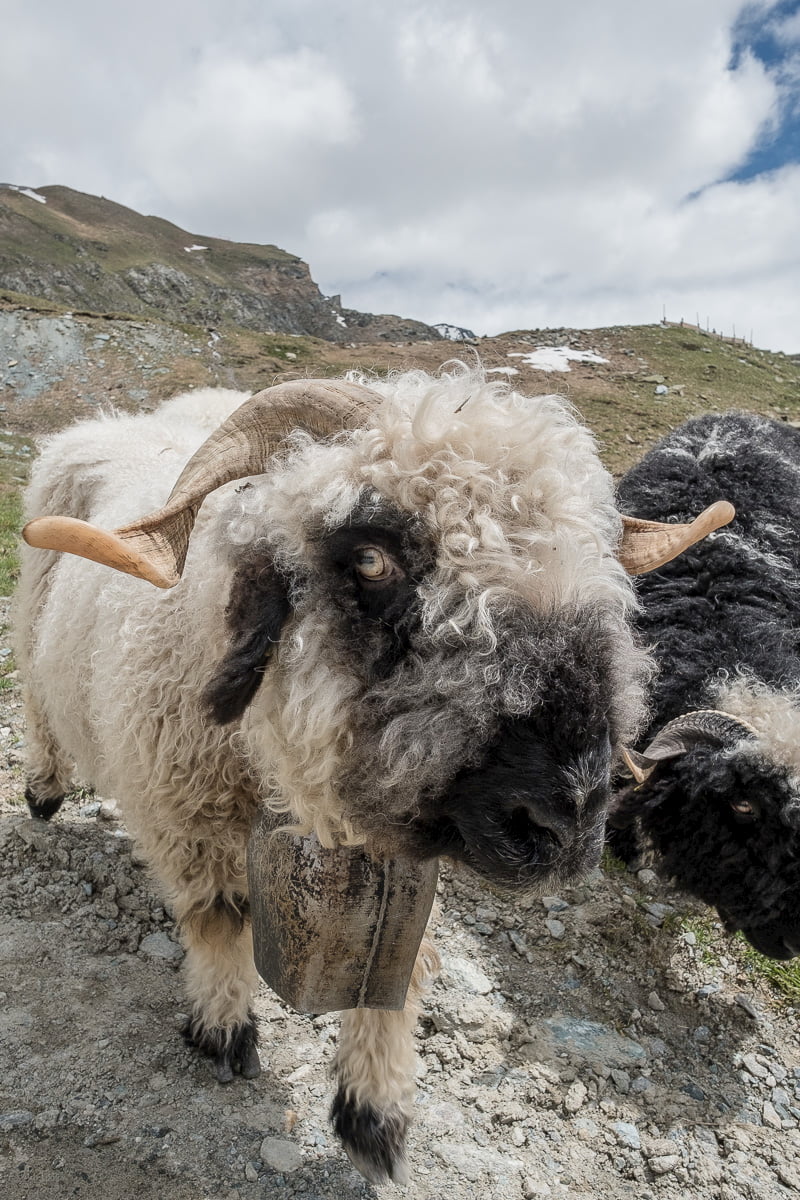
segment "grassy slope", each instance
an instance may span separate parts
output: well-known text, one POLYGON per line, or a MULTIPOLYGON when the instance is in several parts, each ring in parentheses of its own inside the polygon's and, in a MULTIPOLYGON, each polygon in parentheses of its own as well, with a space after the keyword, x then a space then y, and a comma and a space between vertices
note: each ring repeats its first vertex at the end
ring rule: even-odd
MULTIPOLYGON (((547 374, 526 366, 518 354, 531 350, 548 332, 518 331, 465 346, 452 343, 390 343, 341 346, 313 338, 230 329, 216 346, 217 354, 174 353, 157 372, 131 377, 131 360, 108 343, 103 368, 93 379, 88 358, 75 372, 81 379, 72 385, 67 375, 30 405, 10 404, 0 436, 0 483, 13 490, 24 476, 33 434, 58 428, 86 412, 86 403, 70 402, 70 389, 101 403, 112 402, 120 408, 138 409, 141 402, 125 400, 124 384, 145 382, 150 405, 188 388, 213 384, 256 390, 291 377, 337 375, 349 369, 377 373, 414 367, 436 370, 449 359, 480 360, 488 369, 513 365, 519 372, 512 385, 527 395, 558 390, 565 394, 597 437, 605 463, 618 475, 639 458, 646 448, 686 416, 741 407, 800 424, 800 359, 731 343, 690 328, 654 325, 569 332, 583 348, 597 349, 608 361, 608 365, 578 364, 567 374, 547 374), (663 378, 670 391, 664 396, 656 396, 652 377, 663 378)), ((206 347, 207 333, 190 325, 170 326, 147 318, 116 315, 115 319, 141 330, 145 341, 152 329, 177 330, 199 347, 206 347)), ((0 307, 56 315, 67 310, 58 303, 1 292, 0 307)), ((85 315, 89 338, 108 326, 109 314, 85 315)), ((13 524, 13 499, 6 499, 6 525, 13 524)))
POLYGON ((236 270, 254 264, 287 266, 301 263, 300 258, 272 245, 256 245, 194 235, 159 217, 142 215, 114 202, 59 186, 40 188, 47 204, 31 203, 29 198, 4 188, 0 193, 1 204, 15 214, 12 239, 4 248, 8 254, 16 252, 49 264, 77 262, 88 252, 104 267, 114 271, 155 261, 176 267, 186 274, 195 273, 225 283, 228 270, 236 270), (201 243, 214 252, 212 264, 199 252, 187 253, 185 247, 201 243))
POLYGON ((616 474, 625 470, 656 440, 691 415, 737 408, 754 410, 779 419, 800 420, 800 359, 728 342, 687 327, 653 325, 589 331, 585 335, 585 346, 595 348, 611 361, 608 366, 578 366, 567 375, 538 375, 539 380, 565 392, 598 438, 605 461, 616 474), (654 377, 662 378, 669 391, 665 396, 656 396, 654 377))
MULTIPOLYGON (((111 201, 58 186, 39 189, 48 202, 42 205, 15 191, 0 189, 0 231, 3 241, 3 254, 9 261, 26 260, 43 264, 46 269, 82 267, 93 261, 98 278, 157 262, 207 284, 250 286, 252 273, 277 269, 299 277, 307 272, 301 259, 274 246, 246 244, 190 234, 160 217, 144 216, 111 201), (208 251, 187 253, 186 247, 196 244, 206 245, 208 251)), ((89 287, 88 279, 83 275, 82 287, 89 287)))

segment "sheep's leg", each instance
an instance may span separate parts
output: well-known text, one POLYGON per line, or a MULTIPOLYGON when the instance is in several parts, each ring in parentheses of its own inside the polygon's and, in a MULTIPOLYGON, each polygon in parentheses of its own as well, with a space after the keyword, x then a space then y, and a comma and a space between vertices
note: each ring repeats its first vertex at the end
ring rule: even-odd
POLYGON ((236 1071, 249 1080, 260 1073, 257 1026, 251 1002, 259 982, 253 961, 252 939, 245 898, 236 894, 228 896, 218 893, 210 906, 197 903, 184 908, 178 903, 175 908, 186 950, 185 972, 188 992, 191 1003, 191 1015, 184 1032, 185 1038, 214 1060, 216 1077, 220 1083, 231 1082, 236 1071))
POLYGON ((25 797, 32 817, 48 821, 60 808, 70 785, 73 767, 66 760, 38 704, 28 690, 25 697, 26 731, 26 761, 27 771, 25 797))
POLYGON ((405 1006, 402 1011, 355 1009, 343 1014, 338 1047, 332 1070, 338 1087, 331 1111, 332 1123, 352 1162, 371 1183, 378 1183, 390 1179, 397 1183, 407 1182, 405 1141, 413 1110, 415 1055, 413 1033, 420 1009, 420 997, 426 985, 438 969, 438 957, 430 941, 426 936, 418 954, 405 1006))

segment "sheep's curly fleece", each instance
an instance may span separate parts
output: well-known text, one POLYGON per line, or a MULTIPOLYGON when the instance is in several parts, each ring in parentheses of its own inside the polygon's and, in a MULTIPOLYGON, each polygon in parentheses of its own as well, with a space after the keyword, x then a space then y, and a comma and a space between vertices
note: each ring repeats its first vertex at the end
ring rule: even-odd
MULTIPOLYGON (((373 489, 436 531, 437 563, 427 582, 426 618, 445 647, 449 630, 472 643, 477 671, 496 641, 495 618, 521 599, 545 614, 555 609, 602 609, 620 641, 614 722, 620 741, 630 737, 642 720, 645 658, 634 646, 625 621, 635 602, 630 581, 613 554, 621 532, 610 476, 598 464, 593 440, 558 397, 523 398, 470 372, 457 370, 434 379, 420 372, 368 383, 387 398, 368 430, 342 435, 334 446, 297 434, 280 460, 246 489, 230 484, 204 501, 191 542, 181 587, 163 593, 92 563, 44 553, 24 578, 17 606, 37 613, 48 593, 51 570, 59 574, 58 603, 52 597, 18 645, 22 675, 48 697, 53 736, 75 757, 78 774, 121 801, 137 835, 151 851, 177 822, 193 820, 209 803, 248 816, 257 793, 329 843, 358 839, 331 785, 353 727, 351 707, 361 681, 332 665, 320 679, 330 633, 314 612, 295 622, 280 651, 283 669, 255 699, 240 729, 210 729, 197 702, 225 647, 224 609, 230 572, 243 546, 258 538, 267 512, 275 554, 293 574, 306 571, 316 531, 343 523, 365 489, 373 489), (64 668, 74 662, 92 663, 91 677, 64 668), (257 787, 243 752, 245 748, 261 782, 257 787), (224 793, 208 799, 208 779, 224 793)), ((64 432, 43 447, 27 497, 27 516, 60 511, 111 529, 162 504, 188 456, 245 397, 241 393, 209 390, 178 397, 150 416, 102 418, 64 432)), ((427 760, 428 744, 394 749, 386 740, 387 763, 427 760)))
POLYGON ((673 561, 638 581, 642 611, 636 620, 644 640, 653 647, 659 670, 653 690, 650 728, 642 745, 670 720, 691 709, 718 708, 749 723, 757 733, 722 748, 700 746, 658 770, 650 784, 623 797, 621 810, 635 815, 657 852, 656 865, 687 889, 717 907, 730 928, 755 932, 757 944, 770 942, 763 931, 781 929, 791 944, 797 944, 800 906, 800 476, 800 430, 753 414, 732 413, 694 418, 669 434, 626 475, 619 487, 620 505, 632 515, 657 520, 689 520, 698 508, 723 498, 735 504, 736 519, 673 561), (731 806, 740 800, 755 808, 755 820, 740 819, 731 806))
MULTIPOLYGON (((636 620, 646 639, 658 641, 659 673, 652 692, 651 733, 689 708, 717 707, 758 724, 765 750, 787 756, 790 746, 778 750, 777 711, 797 723, 797 714, 791 710, 791 694, 800 682, 800 641, 795 620, 800 600, 800 430, 752 414, 732 413, 695 418, 668 435, 619 484, 619 502, 625 513, 654 520, 690 521, 699 509, 724 497, 735 505, 737 518, 663 567, 639 578, 638 589, 643 611, 636 620), (753 703, 754 695, 782 692, 773 712, 753 703), (755 692, 747 684, 742 672, 753 677, 755 692)), ((795 751, 794 764, 800 766, 800 756, 795 751)))
MULTIPOLYGON (((458 365, 434 378, 418 372, 365 382, 384 398, 366 427, 320 444, 307 435, 294 434, 262 475, 218 489, 201 506, 180 586, 165 592, 82 559, 26 551, 17 604, 17 650, 27 692, 29 787, 38 804, 64 795, 73 770, 103 793, 114 797, 175 911, 187 948, 186 973, 192 1016, 188 1033, 231 1075, 231 1054, 246 1072, 257 1068, 251 999, 256 983, 246 905, 245 843, 258 806, 264 803, 327 845, 399 838, 423 793, 436 797, 442 780, 454 779, 473 746, 484 746, 495 724, 546 706, 552 688, 558 740, 578 864, 597 848, 607 794, 609 755, 641 725, 650 662, 631 634, 629 619, 636 603, 631 582, 615 556, 621 531, 611 478, 600 463, 593 440, 559 397, 527 399, 458 365), (328 536, 359 514, 383 506, 416 534, 415 551, 431 553, 413 588, 415 641, 389 680, 364 668, 381 623, 348 641, 340 600, 314 565, 328 536), (287 617, 264 678, 240 720, 211 724, 202 698, 229 648, 225 606, 245 563, 288 581, 287 617)), ((101 418, 59 434, 42 449, 27 497, 27 516, 64 513, 112 530, 162 505, 188 457, 246 396, 210 390, 180 396, 149 416, 101 418)), ((412 1030, 420 992, 436 958, 424 940, 404 1012, 353 1011, 344 1017, 334 1069, 339 1089, 333 1112, 336 1129, 369 1179, 403 1178, 403 1146, 413 1092, 412 1030)))

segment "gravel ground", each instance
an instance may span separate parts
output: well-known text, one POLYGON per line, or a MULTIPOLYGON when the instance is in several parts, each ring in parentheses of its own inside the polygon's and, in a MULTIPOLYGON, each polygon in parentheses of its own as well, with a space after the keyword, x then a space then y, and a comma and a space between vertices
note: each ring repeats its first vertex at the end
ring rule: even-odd
MULTIPOLYGON (((496 898, 468 875, 443 871, 437 939, 444 965, 419 1028, 419 1096, 410 1142, 411 1200, 531 1200, 538 1197, 733 1200, 800 1195, 800 1049, 795 1012, 736 956, 704 911, 658 885, 651 871, 601 873, 562 894, 513 904, 496 898)), ((0 698, 0 1193, 8 1200, 78 1197, 113 1200, 254 1200, 274 1196, 313 1200, 390 1195, 397 1188, 372 1188, 351 1168, 326 1125, 330 1091, 326 1071, 336 1039, 336 1019, 297 1017, 264 989, 258 999, 264 1071, 259 1079, 217 1086, 208 1065, 182 1044, 181 951, 172 924, 109 801, 79 795, 48 826, 29 821, 21 801, 24 726, 16 679, 0 698)))
POLYGON ((222 364, 213 339, 203 333, 199 338, 182 329, 160 323, 67 314, 48 315, 0 307, 0 420, 12 430, 26 434, 52 432, 79 418, 93 417, 111 407, 133 410, 152 408, 154 402, 191 385, 216 383, 231 386, 230 373, 222 364))

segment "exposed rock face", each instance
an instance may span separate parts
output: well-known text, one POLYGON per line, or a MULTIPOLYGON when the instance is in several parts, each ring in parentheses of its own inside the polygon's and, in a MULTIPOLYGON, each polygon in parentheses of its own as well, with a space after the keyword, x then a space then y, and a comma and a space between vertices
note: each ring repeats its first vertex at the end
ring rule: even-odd
POLYGON ((377 315, 359 312, 355 310, 343 309, 341 314, 346 322, 346 331, 350 336, 345 340, 362 341, 390 340, 395 341, 438 341, 443 340, 435 328, 418 321, 389 314, 381 314, 377 315))
POLYGON ((467 328, 446 323, 437 323, 434 327, 441 337, 447 340, 459 342, 473 342, 477 341, 476 334, 471 330, 467 328))
POLYGON ((261 331, 310 335, 341 344, 355 340, 439 340, 440 334, 431 326, 389 315, 376 316, 342 309, 340 297, 323 297, 303 260, 274 246, 250 245, 190 234, 159 218, 142 215, 110 201, 57 186, 32 190, 0 184, 0 287, 97 312, 124 312, 213 327, 234 325, 261 331))

